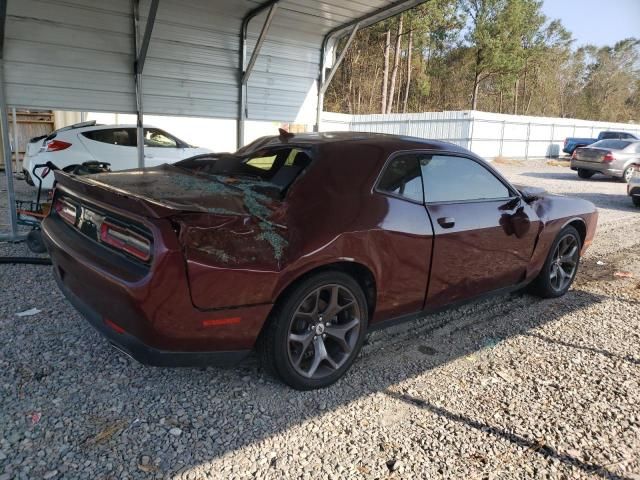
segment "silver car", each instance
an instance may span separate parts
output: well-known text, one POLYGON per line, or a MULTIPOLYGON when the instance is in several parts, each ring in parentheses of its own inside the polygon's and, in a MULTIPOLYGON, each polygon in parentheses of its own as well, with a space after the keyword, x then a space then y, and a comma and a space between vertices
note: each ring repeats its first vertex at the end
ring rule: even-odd
POLYGON ((590 178, 596 173, 600 173, 612 177, 620 178, 626 182, 630 181, 633 171, 632 164, 640 162, 640 141, 634 140, 610 139, 596 142, 586 147, 577 148, 574 152, 571 158, 571 169, 576 170, 580 178, 590 178))
POLYGON ((636 207, 640 207, 640 160, 638 163, 632 164, 632 174, 628 182, 627 187, 627 192, 629 196, 631 196, 633 203, 636 207))

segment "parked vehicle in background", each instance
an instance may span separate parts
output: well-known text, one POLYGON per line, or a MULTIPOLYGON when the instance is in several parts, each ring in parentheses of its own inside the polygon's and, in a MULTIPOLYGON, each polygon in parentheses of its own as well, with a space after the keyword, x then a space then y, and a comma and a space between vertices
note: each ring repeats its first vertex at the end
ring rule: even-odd
POLYGON ((234 154, 198 156, 173 165, 82 177, 58 172, 52 212, 43 222, 43 234, 54 266, 53 273, 65 296, 106 339, 142 362, 165 366, 236 362, 256 347, 266 367, 295 389, 312 389, 326 386, 341 378, 356 358, 368 331, 490 294, 528 287, 543 298, 565 295, 577 273, 580 256, 591 243, 597 222, 596 206, 586 200, 552 195, 538 189, 516 188, 486 162, 469 151, 450 143, 374 133, 334 132, 295 135, 284 133, 280 136, 260 138, 234 154))
POLYGON ((634 140, 603 140, 586 147, 581 147, 576 149, 573 154, 571 160, 571 169, 576 170, 580 178, 591 178, 594 174, 599 173, 612 177, 619 178, 628 183, 633 171, 631 165, 636 162, 640 161, 640 141, 634 140))
POLYGON ((640 207, 640 160, 636 163, 632 164, 632 173, 627 185, 627 193, 631 198, 633 203, 636 207, 640 207))
MULTIPOLYGON (((31 177, 35 165, 51 162, 63 170, 70 170, 86 162, 95 161, 109 164, 112 171, 129 169, 138 167, 137 152, 137 131, 135 125, 97 125, 95 121, 84 122, 59 129, 48 135, 31 139, 27 146, 23 169, 26 181, 31 184, 37 184, 31 177)), ((145 166, 155 166, 167 163, 173 163, 199 154, 210 153, 209 149, 194 147, 161 129, 149 126, 144 126, 145 166)), ((54 175, 48 175, 43 178, 42 189, 49 189, 53 187, 54 175)), ((36 174, 43 174, 44 168, 36 169, 36 174)))
POLYGON ((597 138, 589 138, 567 137, 564 142, 563 152, 572 155, 576 148, 587 146, 601 140, 613 139, 632 140, 640 140, 638 136, 627 132, 609 131, 604 131, 599 134, 597 138))

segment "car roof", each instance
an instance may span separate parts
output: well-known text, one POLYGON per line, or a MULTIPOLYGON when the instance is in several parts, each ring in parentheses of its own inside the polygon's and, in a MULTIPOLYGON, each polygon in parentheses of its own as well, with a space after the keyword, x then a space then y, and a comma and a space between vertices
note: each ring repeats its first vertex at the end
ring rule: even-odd
POLYGON ((289 145, 293 146, 308 147, 325 144, 346 143, 344 142, 384 146, 390 149, 401 150, 405 149, 414 150, 420 149, 431 150, 445 150, 450 152, 469 153, 466 149, 452 143, 442 141, 409 136, 370 132, 334 131, 327 132, 301 133, 297 134, 287 133, 283 135, 261 137, 239 150, 238 153, 248 153, 255 150, 267 147, 273 147, 289 145))
MULTIPOLYGON (((99 130, 108 129, 129 128, 137 128, 137 124, 111 124, 107 125, 103 124, 87 127, 83 127, 83 130, 99 130)), ((144 124, 144 128, 158 128, 148 124, 144 124)))

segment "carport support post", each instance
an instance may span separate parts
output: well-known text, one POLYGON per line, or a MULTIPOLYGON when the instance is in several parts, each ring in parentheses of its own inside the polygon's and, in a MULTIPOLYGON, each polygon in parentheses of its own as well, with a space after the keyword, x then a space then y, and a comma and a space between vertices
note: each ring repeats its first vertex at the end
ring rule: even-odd
POLYGON ((0 240, 16 241, 20 239, 17 230, 17 215, 15 205, 15 193, 13 181, 13 174, 11 144, 9 134, 8 117, 5 93, 4 76, 4 45, 6 14, 7 0, 0 0, 0 130, 2 155, 4 159, 6 179, 7 184, 9 225, 10 231, 8 235, 0 235, 0 240))
POLYGON ((327 77, 325 78, 326 49, 327 39, 323 42, 321 57, 321 69, 318 82, 318 95, 315 130, 316 132, 320 132, 320 126, 324 100, 324 96, 328 87, 338 68, 342 62, 359 28, 359 23, 356 23, 352 28, 350 35, 344 47, 335 61, 327 77))
POLYGON ((144 139, 143 116, 143 99, 142 76, 143 71, 149 44, 155 21, 159 0, 151 0, 150 8, 144 33, 142 40, 140 40, 139 19, 139 0, 134 0, 132 4, 133 10, 134 46, 134 54, 135 58, 134 65, 135 90, 136 100, 137 126, 137 145, 138 167, 144 169, 144 139))
POLYGON ((19 140, 18 131, 17 118, 16 109, 14 106, 12 109, 13 139, 13 143, 15 160, 16 169, 20 172, 19 151, 19 140))
POLYGON ((279 0, 273 0, 253 10, 247 14, 243 20, 241 32, 240 67, 240 94, 238 111, 237 140, 237 149, 241 148, 244 144, 245 138, 245 124, 247 117, 247 85, 256 61, 274 16, 277 6, 279 0), (267 8, 270 8, 248 64, 246 63, 247 51, 247 41, 248 27, 250 20, 267 8))
POLYGON ((16 193, 13 184, 13 168, 11 156, 11 141, 9 137, 9 120, 7 117, 7 104, 5 103, 4 88, 4 60, 0 58, 0 128, 2 131, 2 151, 4 158, 4 170, 7 177, 7 194, 9 198, 9 204, 7 207, 9 210, 9 235, 0 235, 0 240, 14 241, 19 240, 18 233, 18 218, 16 214, 16 193))
POLYGON ((8 236, 1 235, 0 240, 5 240, 14 241, 18 240, 17 227, 17 217, 15 205, 15 193, 13 181, 12 155, 7 114, 7 108, 5 100, 4 79, 4 61, 0 59, 0 125, 2 140, 2 146, 7 186, 8 198, 8 205, 9 223, 10 231, 8 236))

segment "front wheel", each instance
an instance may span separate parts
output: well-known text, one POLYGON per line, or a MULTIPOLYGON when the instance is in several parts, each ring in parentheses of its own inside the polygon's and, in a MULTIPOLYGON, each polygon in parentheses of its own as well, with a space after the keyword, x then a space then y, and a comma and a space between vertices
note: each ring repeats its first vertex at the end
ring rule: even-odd
POLYGON ((578 175, 580 178, 587 179, 591 178, 595 173, 595 172, 588 170, 580 168, 578 170, 578 175))
POLYGON ((576 229, 571 226, 567 226, 559 233, 550 250, 548 256, 542 269, 534 281, 531 286, 534 293, 544 298, 553 298, 562 296, 567 292, 573 282, 578 269, 580 259, 581 241, 580 236, 576 229))
POLYGON ((368 323, 368 312, 366 299, 361 287, 352 277, 341 272, 324 272, 305 279, 295 286, 275 308, 259 342, 259 351, 263 366, 291 387, 300 390, 309 390, 325 387, 337 381, 349 368, 359 353, 366 334, 368 323))
POLYGON ((635 207, 640 207, 640 196, 632 196, 632 201, 635 207))

